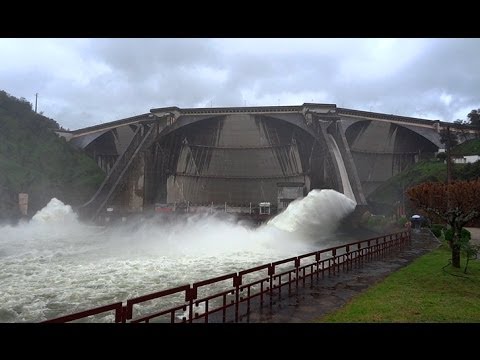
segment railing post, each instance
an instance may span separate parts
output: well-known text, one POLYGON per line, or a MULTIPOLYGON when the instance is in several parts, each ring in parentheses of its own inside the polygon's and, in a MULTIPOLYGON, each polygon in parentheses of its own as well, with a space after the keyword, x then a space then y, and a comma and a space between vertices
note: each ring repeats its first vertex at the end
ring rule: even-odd
POLYGON ((333 272, 335 275, 336 271, 336 248, 334 248, 332 250, 332 254, 333 268, 333 272))
POLYGON ((346 245, 346 260, 347 258, 346 262, 347 269, 348 271, 351 264, 350 263, 351 260, 350 257, 350 246, 348 245, 346 245))
POLYGON ((271 264, 269 264, 268 269, 269 280, 270 288, 270 307, 273 303, 273 277, 275 270, 273 265, 271 264))
POLYGON ((193 303, 197 296, 197 289, 193 287, 191 284, 188 290, 186 290, 186 300, 190 303, 188 304, 189 308, 189 317, 188 322, 191 323, 193 322, 193 303))
POLYGON ((121 316, 120 322, 122 323, 126 323, 127 319, 127 307, 126 305, 122 305, 121 312, 120 316, 121 316))
POLYGON ((357 255, 355 259, 355 263, 356 267, 358 267, 360 263, 361 260, 362 262, 362 258, 363 250, 361 248, 361 243, 360 241, 357 245, 357 255))
POLYGON ((235 323, 238 323, 239 319, 239 299, 240 295, 239 294, 240 290, 240 286, 242 283, 242 275, 239 275, 237 272, 237 274, 233 279, 233 285, 235 288, 235 323))
POLYGON ((297 257, 295 260, 295 269, 296 285, 297 290, 298 288, 298 283, 299 271, 300 263, 300 259, 297 257))

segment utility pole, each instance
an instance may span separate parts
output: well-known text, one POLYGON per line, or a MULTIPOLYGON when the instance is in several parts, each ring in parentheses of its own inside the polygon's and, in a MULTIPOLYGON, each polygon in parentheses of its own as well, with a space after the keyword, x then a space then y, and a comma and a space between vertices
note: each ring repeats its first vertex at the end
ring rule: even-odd
POLYGON ((451 182, 451 149, 450 132, 450 128, 448 125, 446 129, 447 131, 447 181, 447 191, 446 195, 447 199, 447 211, 451 210, 450 209, 450 194, 449 190, 450 190, 449 186, 451 182))
POLYGON ((38 93, 36 93, 35 96, 36 96, 35 103, 35 113, 37 113, 37 107, 38 93))
POLYGON ((447 184, 450 184, 451 182, 451 150, 450 131, 450 127, 448 126, 446 127, 447 133, 447 150, 446 148, 447 156, 446 158, 447 162, 447 184))

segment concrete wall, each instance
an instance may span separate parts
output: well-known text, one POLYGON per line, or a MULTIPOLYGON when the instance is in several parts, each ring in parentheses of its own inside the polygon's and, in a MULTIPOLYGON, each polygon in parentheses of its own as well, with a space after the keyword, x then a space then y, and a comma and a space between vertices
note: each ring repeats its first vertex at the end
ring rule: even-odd
POLYGON ((235 204, 257 203, 263 201, 277 203, 277 188, 276 183, 280 181, 310 183, 309 174, 309 157, 313 143, 312 137, 305 132, 284 121, 251 114, 230 114, 226 116, 208 119, 182 127, 162 138, 159 143, 164 153, 174 148, 163 161, 169 164, 164 172, 169 172, 166 183, 167 193, 166 203, 188 202, 197 204, 213 202, 235 204))
POLYGON ((349 145, 350 149, 364 193, 367 198, 374 190, 384 182, 393 176, 401 172, 420 158, 432 156, 439 150, 437 146, 427 139, 416 133, 406 128, 394 123, 375 121, 368 121, 359 121, 350 125, 345 131, 345 136, 349 145))
MULTIPOLYGON (((135 164, 129 170, 128 178, 116 199, 117 203, 125 205, 136 211, 151 207, 156 203, 178 203, 182 202, 216 204, 243 204, 265 202, 278 203, 277 182, 304 182, 306 192, 313 188, 330 188, 343 191, 338 162, 332 155, 331 145, 326 139, 327 134, 332 134, 338 147, 357 201, 365 204, 365 198, 381 184, 419 159, 438 151, 440 122, 418 121, 414 119, 404 123, 397 119, 390 121, 387 114, 374 114, 378 119, 369 118, 368 113, 337 109, 334 104, 304 104, 303 107, 256 108, 212 109, 156 109, 157 120, 169 118, 155 142, 139 156, 135 164)), ((137 126, 132 119, 125 123, 118 121, 118 126, 109 126, 104 131, 100 125, 82 135, 78 130, 70 140, 81 145, 107 173, 116 159, 127 147, 137 126)), ((138 121, 155 118, 153 114, 138 117, 138 121)))
POLYGON ((277 205, 278 211, 281 211, 288 207, 289 203, 299 198, 303 197, 303 185, 301 182, 298 186, 293 185, 285 186, 278 185, 277 205))

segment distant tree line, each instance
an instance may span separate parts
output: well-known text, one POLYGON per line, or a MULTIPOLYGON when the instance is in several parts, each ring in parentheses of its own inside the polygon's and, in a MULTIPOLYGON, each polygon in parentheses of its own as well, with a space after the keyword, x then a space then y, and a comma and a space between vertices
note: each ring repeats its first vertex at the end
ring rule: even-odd
MULTIPOLYGON (((463 125, 468 125, 476 127, 480 129, 480 109, 473 109, 467 116, 468 120, 464 120, 458 119, 453 122, 454 124, 463 125)), ((440 143, 447 145, 450 139, 450 147, 453 147, 459 144, 460 140, 459 139, 459 133, 451 131, 449 135, 446 129, 442 129, 440 132, 440 143)), ((460 133, 461 135, 461 130, 460 133)))
POLYGON ((454 121, 455 124, 472 125, 470 126, 480 127, 480 109, 474 109, 470 111, 470 112, 467 116, 468 120, 464 120, 458 119, 454 121))

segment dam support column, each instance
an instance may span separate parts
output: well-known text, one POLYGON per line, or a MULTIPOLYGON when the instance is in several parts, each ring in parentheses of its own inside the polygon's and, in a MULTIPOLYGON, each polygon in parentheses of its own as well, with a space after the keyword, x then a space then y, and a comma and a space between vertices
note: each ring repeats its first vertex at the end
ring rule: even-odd
POLYGON ((360 180, 347 140, 345 136, 345 128, 343 123, 341 119, 335 121, 328 127, 328 131, 334 138, 336 142, 341 153, 342 158, 346 169, 348 174, 349 180, 356 199, 358 205, 365 205, 367 204, 366 200, 360 180))
MULTIPOLYGON (((314 107, 309 108, 305 115, 307 122, 310 126, 317 134, 318 138, 317 140, 325 144, 324 149, 329 154, 324 156, 324 161, 331 164, 331 172, 325 175, 331 178, 333 173, 335 174, 336 184, 335 188, 356 201, 358 205, 365 205, 367 204, 358 174, 345 134, 344 127, 334 105, 327 107, 322 107, 318 108, 314 107)), ((324 170, 328 167, 324 165, 324 170)))

